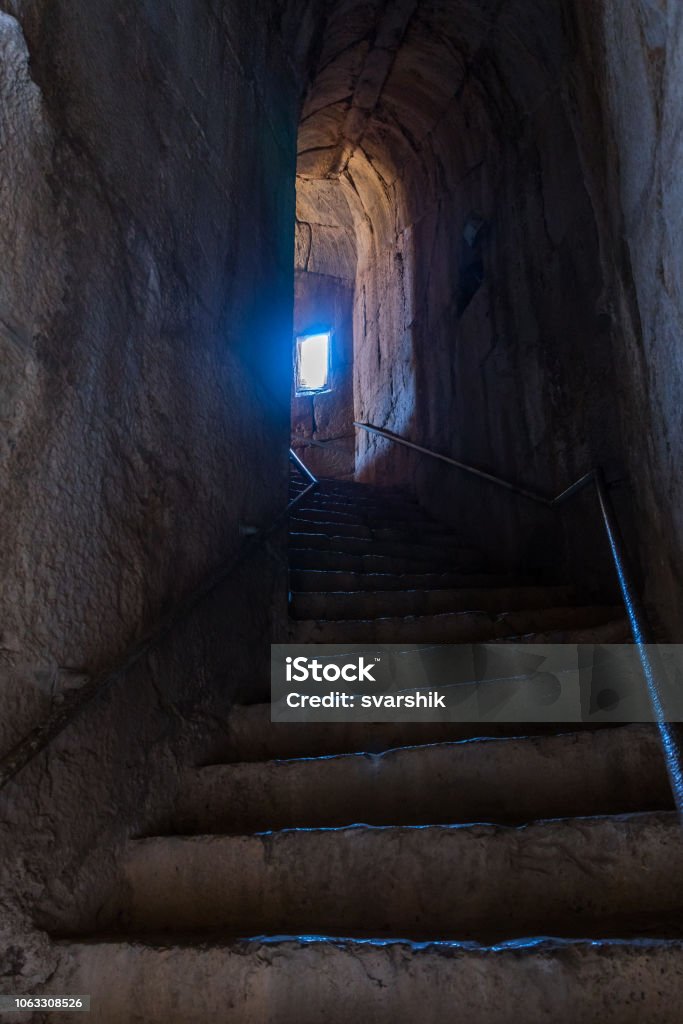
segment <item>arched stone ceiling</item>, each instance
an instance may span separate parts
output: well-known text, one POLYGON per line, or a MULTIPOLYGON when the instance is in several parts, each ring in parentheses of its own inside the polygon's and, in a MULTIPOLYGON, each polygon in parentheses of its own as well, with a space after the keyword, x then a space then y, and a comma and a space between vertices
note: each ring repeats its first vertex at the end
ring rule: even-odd
POLYGON ((499 135, 515 131, 540 98, 555 86, 562 52, 562 0, 346 0, 332 5, 315 74, 303 107, 299 131, 297 181, 299 219, 297 265, 352 278, 355 260, 394 237, 397 223, 408 218, 417 198, 428 192, 438 195, 487 158, 495 158, 499 135))

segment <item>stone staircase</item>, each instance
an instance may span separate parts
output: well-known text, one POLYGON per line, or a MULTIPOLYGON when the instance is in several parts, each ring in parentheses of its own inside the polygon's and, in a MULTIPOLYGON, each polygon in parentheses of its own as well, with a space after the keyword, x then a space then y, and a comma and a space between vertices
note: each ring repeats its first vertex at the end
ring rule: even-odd
POLYGON ((570 586, 539 586, 530 579, 510 578, 488 566, 483 553, 428 516, 403 493, 360 484, 328 481, 305 500, 305 507, 296 508, 290 526, 292 641, 303 643, 358 642, 469 642, 524 638, 526 642, 627 642, 630 635, 622 606, 582 604, 570 586))
MULTIPOLYGON (((556 1024, 669 1024, 679 1020, 683 983, 683 848, 656 732, 651 726, 596 727, 441 723, 271 723, 268 704, 236 707, 227 726, 225 749, 213 764, 188 769, 179 799, 166 821, 128 844, 119 885, 89 934, 57 939, 63 957, 50 991, 91 993, 93 1022, 281 1024, 435 1024, 444 1020, 482 1024, 552 1021, 556 1024)), ((402 495, 359 485, 326 482, 297 509, 291 524, 291 638, 299 642, 433 640, 622 641, 628 637, 620 608, 584 603, 572 588, 507 577, 402 495)))

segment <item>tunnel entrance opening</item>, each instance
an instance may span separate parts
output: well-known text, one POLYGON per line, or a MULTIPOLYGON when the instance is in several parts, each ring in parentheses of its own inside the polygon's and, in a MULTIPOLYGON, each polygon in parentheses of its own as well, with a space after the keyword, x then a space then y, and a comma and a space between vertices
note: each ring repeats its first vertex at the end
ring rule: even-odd
POLYGON ((355 468, 354 444, 353 341, 354 286, 356 271, 356 234, 350 209, 338 180, 309 178, 300 173, 297 179, 297 212, 295 258, 294 347, 294 379, 292 391, 291 446, 317 476, 352 480, 355 468))
POLYGON ((296 340, 295 357, 295 392, 297 397, 317 395, 330 392, 331 331, 327 330, 298 336, 296 340))

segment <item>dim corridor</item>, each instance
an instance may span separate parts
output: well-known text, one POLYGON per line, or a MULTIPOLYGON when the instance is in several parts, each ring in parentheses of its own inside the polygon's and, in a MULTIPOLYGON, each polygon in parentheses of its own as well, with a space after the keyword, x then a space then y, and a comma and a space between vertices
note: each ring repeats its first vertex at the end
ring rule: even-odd
MULTIPOLYGON (((91 1024, 680 1024, 683 1019, 683 730, 651 644, 683 642, 683 4, 678 0, 168 0, 10 0, 0 5, 0 880, 0 995, 15 1002, 0 1024, 82 1022, 82 1012, 45 1013, 15 1000, 89 994, 91 1024), (268 665, 271 641, 362 647, 490 642, 492 663, 515 642, 568 644, 631 643, 658 727, 642 724, 384 722, 273 724, 268 665), (290 493, 288 457, 311 485, 290 493)), ((542 672, 531 698, 540 705, 554 683, 542 672)), ((627 674, 591 705, 606 710, 627 674)))

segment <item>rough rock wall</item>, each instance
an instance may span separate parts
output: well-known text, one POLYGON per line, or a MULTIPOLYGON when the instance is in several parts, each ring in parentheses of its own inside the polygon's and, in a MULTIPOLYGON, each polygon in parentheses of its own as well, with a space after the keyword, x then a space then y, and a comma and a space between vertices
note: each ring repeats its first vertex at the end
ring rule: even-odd
POLYGON ((577 116, 577 136, 582 140, 584 165, 600 227, 601 252, 607 288, 606 303, 612 322, 615 367, 618 383, 614 397, 621 405, 624 428, 624 444, 636 514, 635 536, 639 544, 649 603, 672 641, 683 640, 683 363, 681 353, 683 334, 683 53, 683 7, 675 0, 607 0, 590 5, 572 4, 578 54, 573 82, 573 95, 577 116), (597 135, 603 140, 599 150, 593 141, 597 135))
POLYGON ((234 700, 268 699, 268 647, 254 637, 268 638, 273 625, 270 607, 287 583, 285 566, 273 581, 273 554, 264 548, 250 558, 166 637, 164 643, 106 689, 0 792, 0 973, 7 991, 28 993, 52 974, 59 951, 45 933, 90 930, 105 899, 121 884, 122 847, 133 837, 166 827, 181 776, 190 766, 219 760, 227 754, 224 723, 234 700))
MULTIPOLYGON (((240 524, 266 525, 286 503, 292 309, 295 141, 302 82, 322 7, 311 0, 218 6, 206 0, 164 4, 101 0, 80 4, 51 0, 5 0, 0 18, 0 414, 3 429, 0 453, 0 641, 3 748, 13 745, 71 687, 117 658, 146 627, 241 543, 240 524)), ((277 542, 214 595, 211 604, 92 708, 0 794, 3 928, 18 915, 85 898, 86 883, 113 864, 117 843, 152 809, 169 801, 178 767, 205 745, 240 685, 256 695, 265 675, 268 639, 284 616, 286 584, 277 542)), ((4 974, 31 970, 29 953, 15 941, 4 974)))
POLYGON ((205 0, 178 5, 94 2, 85 5, 29 0, 12 4, 0 19, 2 122, 1 317, 3 434, 0 469, 1 654, 7 671, 2 719, 8 742, 35 717, 51 687, 111 660, 166 606, 239 542, 238 523, 265 523, 285 500, 292 284, 293 166, 299 74, 284 54, 276 3, 256 12, 225 7, 222 16, 205 0))
MULTIPOLYGON (((567 106, 566 85, 569 53, 560 4, 510 3, 491 11, 462 3, 456 20, 443 5, 419 6, 382 90, 381 108, 348 162, 345 174, 347 193, 358 196, 359 266, 356 286, 355 373, 356 417, 545 493, 556 493, 597 462, 619 464, 619 437, 614 405, 609 320, 604 316, 597 230, 567 106)), ((440 514, 446 514, 468 534, 486 540, 497 558, 540 564, 558 562, 559 522, 525 503, 381 440, 360 434, 356 468, 361 479, 383 482, 413 481, 422 500, 440 514)), ((581 546, 584 565, 591 565, 601 543, 596 509, 587 507, 581 546)))
MULTIPOLYGON (((598 462, 622 485, 614 493, 620 515, 646 574, 648 596, 672 637, 680 635, 683 573, 681 363, 678 356, 682 298, 678 229, 681 214, 680 84, 683 10, 672 0, 509 0, 503 4, 479 0, 401 0, 394 4, 341 0, 334 6, 299 132, 298 189, 320 213, 306 217, 325 252, 345 250, 351 211, 357 258, 355 321, 355 416, 552 494, 598 462)), ((436 512, 447 508, 462 526, 491 537, 497 550, 529 562, 542 549, 556 562, 560 543, 554 524, 541 545, 535 513, 528 506, 368 435, 358 434, 357 469, 362 479, 411 483, 436 512)), ((569 564, 600 579, 613 579, 594 501, 586 494, 564 516, 569 564)))

